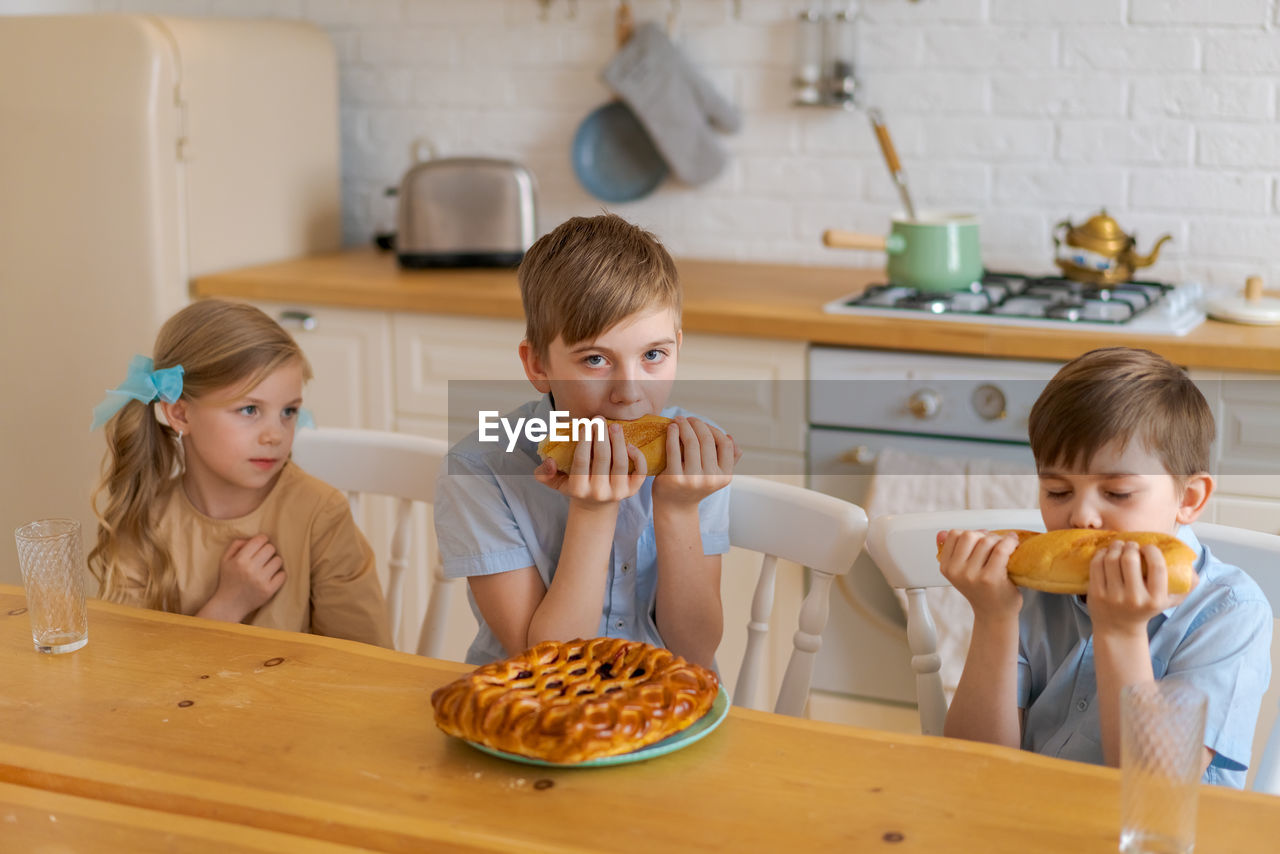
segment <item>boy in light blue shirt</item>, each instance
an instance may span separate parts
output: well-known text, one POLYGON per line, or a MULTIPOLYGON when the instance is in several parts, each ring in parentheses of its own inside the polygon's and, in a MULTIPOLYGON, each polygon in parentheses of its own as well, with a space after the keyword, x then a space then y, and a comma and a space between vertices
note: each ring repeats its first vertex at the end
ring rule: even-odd
POLYGON ((1195 551, 1197 582, 1189 594, 1169 595, 1166 561, 1157 546, 1118 542, 1093 557, 1086 597, 1018 589, 1007 578, 1007 561, 1018 540, 979 531, 940 532, 942 572, 974 606, 974 630, 965 668, 946 719, 945 735, 1016 746, 1044 754, 1115 766, 1119 764, 1119 695, 1124 686, 1170 678, 1194 684, 1209 696, 1202 766, 1203 781, 1243 788, 1260 702, 1269 680, 1272 613, 1264 594, 1246 573, 1215 558, 1188 527, 1201 515, 1215 485, 1207 470, 1215 426, 1208 404, 1185 373, 1151 351, 1108 348, 1089 352, 1064 366, 1045 388, 1032 410, 1028 429, 1040 480, 1040 507, 1047 530, 1070 528, 1158 532, 1176 535, 1195 551))
POLYGON ((482 442, 479 430, 453 446, 437 486, 435 521, 445 574, 469 579, 469 599, 481 627, 466 656, 469 663, 480 664, 513 655, 541 641, 608 636, 639 640, 667 648, 696 663, 711 667, 723 628, 719 556, 728 550, 728 486, 741 453, 731 437, 713 425, 666 404, 675 375, 682 334, 680 328, 681 291, 673 260, 654 236, 614 215, 570 219, 533 244, 517 271, 526 318, 526 336, 517 349, 528 379, 543 396, 504 416, 511 425, 519 418, 549 420, 553 408, 571 417, 627 421, 657 413, 674 419, 666 435, 666 470, 650 478, 643 454, 612 424, 604 437, 578 443, 568 474, 537 455, 537 443, 525 432, 508 451, 507 442, 482 442))

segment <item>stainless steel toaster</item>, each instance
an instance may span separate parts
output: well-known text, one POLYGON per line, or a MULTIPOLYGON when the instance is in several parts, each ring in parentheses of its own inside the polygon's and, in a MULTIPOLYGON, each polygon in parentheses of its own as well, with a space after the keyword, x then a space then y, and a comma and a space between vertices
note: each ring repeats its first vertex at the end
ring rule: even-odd
POLYGON ((459 157, 424 160, 409 168, 399 187, 396 247, 400 265, 410 268, 485 266, 516 266, 532 243, 536 232, 536 189, 532 174, 517 162, 493 158, 459 157))

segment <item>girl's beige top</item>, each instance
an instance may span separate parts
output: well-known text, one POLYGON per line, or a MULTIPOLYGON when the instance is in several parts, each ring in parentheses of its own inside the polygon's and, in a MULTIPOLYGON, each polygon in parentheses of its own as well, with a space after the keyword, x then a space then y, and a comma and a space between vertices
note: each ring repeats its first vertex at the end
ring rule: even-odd
MULTIPOLYGON (((266 534, 282 558, 287 580, 273 598, 243 620, 250 625, 312 633, 392 647, 386 607, 376 572, 374 553, 354 522, 344 494, 289 462, 264 502, 252 513, 235 519, 213 519, 196 510, 179 484, 171 493, 157 525, 160 538, 168 545, 178 581, 182 613, 193 616, 216 591, 222 555, 233 540, 266 534)), ((118 598, 127 604, 142 605, 141 595, 144 582, 137 568, 124 570, 128 583, 118 598)))

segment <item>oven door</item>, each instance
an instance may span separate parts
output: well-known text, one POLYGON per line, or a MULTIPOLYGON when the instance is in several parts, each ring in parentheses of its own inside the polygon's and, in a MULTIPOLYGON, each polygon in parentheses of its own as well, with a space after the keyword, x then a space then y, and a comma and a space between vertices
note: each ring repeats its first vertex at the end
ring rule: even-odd
MULTIPOLYGON (((814 691, 865 701, 916 704, 915 684, 906 639, 905 618, 894 594, 867 553, 861 553, 849 574, 838 580, 831 601, 830 617, 817 659, 812 686, 814 691)), ((983 458, 1034 465, 1029 445, 948 438, 937 438, 861 430, 812 427, 808 435, 809 487, 865 507, 878 453, 887 447, 908 454, 940 457, 983 458)))

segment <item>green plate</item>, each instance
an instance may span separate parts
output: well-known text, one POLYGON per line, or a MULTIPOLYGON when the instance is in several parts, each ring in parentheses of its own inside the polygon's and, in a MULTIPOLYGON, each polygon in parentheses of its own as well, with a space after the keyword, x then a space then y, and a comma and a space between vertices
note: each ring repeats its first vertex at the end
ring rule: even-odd
POLYGON ((584 768, 620 765, 644 761, 674 752, 696 742, 718 727, 727 715, 730 705, 730 698, 722 684, 711 708, 691 726, 656 743, 629 753, 603 757, 576 763, 557 763, 523 756, 503 751, 468 740, 462 740, 467 744, 482 752, 518 763, 555 768, 584 768))

